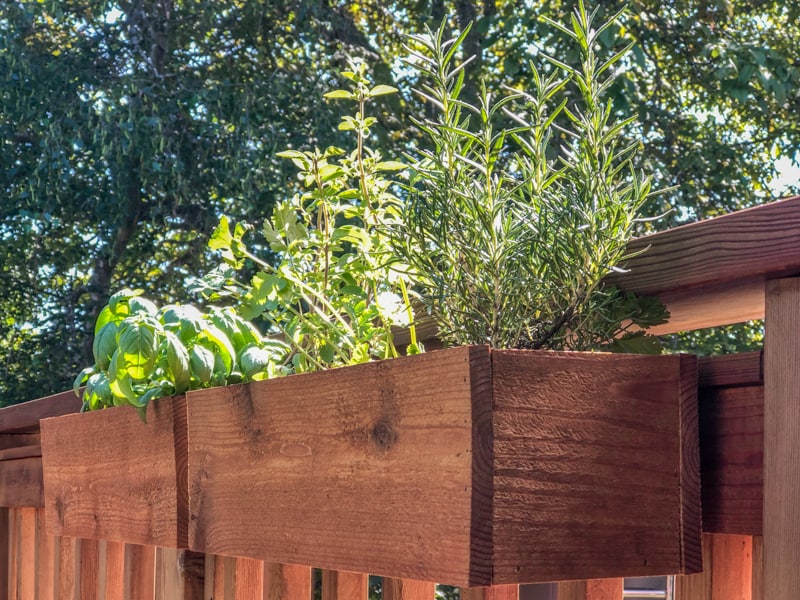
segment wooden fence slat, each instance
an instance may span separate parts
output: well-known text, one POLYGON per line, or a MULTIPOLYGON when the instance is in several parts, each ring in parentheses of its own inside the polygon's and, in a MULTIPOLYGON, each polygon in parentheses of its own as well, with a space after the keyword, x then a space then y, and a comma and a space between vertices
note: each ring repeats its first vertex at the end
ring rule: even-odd
POLYGON ((383 577, 383 600, 433 600, 435 593, 435 584, 433 583, 407 579, 400 579, 383 577))
POLYGON ((764 568, 763 576, 764 598, 770 600, 796 600, 800 591, 800 502, 800 407, 800 369, 796 368, 800 361, 800 278, 788 278, 768 281, 766 289, 764 371, 765 401, 764 491, 763 536, 764 568))
POLYGON ((155 594, 156 600, 166 599, 175 600, 181 600, 185 598, 184 581, 179 567, 180 553, 180 549, 158 547, 156 549, 155 594))
POLYGON ((754 536, 752 540, 752 600, 764 600, 763 591, 763 536, 754 536))
POLYGON ((105 550, 105 570, 104 600, 126 600, 125 561, 125 544, 120 542, 107 542, 105 550))
POLYGON ((80 589, 81 540, 75 538, 63 537, 55 537, 58 551, 58 600, 81 600, 80 589))
POLYGON ((100 600, 99 593, 100 543, 96 540, 80 539, 80 560, 78 569, 80 576, 79 582, 80 600, 100 600))
POLYGON ((0 600, 10 600, 9 587, 10 583, 9 578, 12 568, 10 548, 11 542, 10 511, 7 507, 0 507, 0 600))
POLYGON ((58 566, 57 562, 56 543, 55 538, 46 531, 44 509, 36 509, 36 516, 38 533, 37 534, 38 541, 37 596, 40 600, 57 600, 56 595, 56 575, 58 566))
POLYGON ((155 561, 156 551, 155 547, 132 544, 126 544, 125 549, 125 561, 124 572, 125 588, 128 594, 128 600, 155 600, 155 561))
POLYGON ((264 593, 264 562, 258 560, 243 558, 236 558, 234 568, 234 594, 236 600, 262 600, 264 593))
POLYGON ((369 578, 368 574, 346 572, 331 570, 322 570, 322 600, 367 600, 368 596, 368 588, 369 578))
POLYGON ((722 534, 703 534, 704 572, 687 576, 676 577, 675 600, 752 600, 752 578, 753 574, 752 541, 751 536, 722 534))
POLYGON ((519 600, 519 585, 498 585, 496 586, 477 588, 461 588, 461 600, 519 600))
POLYGON ((621 600, 623 594, 624 580, 620 578, 615 578, 611 579, 606 579, 560 582, 557 585, 557 596, 558 600, 621 600))
POLYGON ((271 563, 264 563, 264 600, 309 600, 311 596, 312 568, 306 566, 271 563))
POLYGON ((231 557, 218 556, 214 556, 213 571, 213 594, 212 596, 214 600, 234 600, 234 574, 235 559, 231 557))
POLYGON ((36 594, 37 568, 37 519, 36 508, 20 508, 20 522, 18 564, 17 568, 18 572, 16 598, 22 599, 35 598, 36 594))

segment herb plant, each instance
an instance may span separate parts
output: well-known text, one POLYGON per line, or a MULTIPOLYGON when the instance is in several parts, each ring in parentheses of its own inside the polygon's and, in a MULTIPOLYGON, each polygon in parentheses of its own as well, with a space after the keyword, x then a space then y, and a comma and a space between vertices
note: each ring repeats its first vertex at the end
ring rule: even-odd
POLYGON ((629 47, 601 62, 594 50, 599 35, 617 22, 615 18, 595 29, 591 15, 580 2, 568 27, 550 22, 579 46, 583 62, 576 68, 550 57, 541 70, 532 64, 532 90, 506 89, 498 96, 484 89, 475 106, 462 98, 466 64, 456 64, 457 51, 468 32, 446 41, 443 26, 436 32, 412 37, 410 49, 413 65, 426 79, 419 92, 435 110, 435 116, 416 122, 430 142, 429 149, 420 151, 413 166, 404 211, 395 232, 396 249, 415 270, 421 295, 439 325, 440 336, 449 344, 487 343, 496 347, 592 349, 607 344, 632 327, 645 327, 664 319, 664 311, 657 302, 637 299, 601 285, 602 279, 626 257, 626 244, 633 235, 637 213, 651 192, 650 178, 633 170, 635 146, 623 146, 623 131, 633 119, 615 120, 611 103, 602 97, 614 79, 614 69, 629 47))
POLYGON ((160 308, 141 296, 142 291, 125 289, 113 295, 97 319, 93 348, 95 364, 83 370, 75 379, 75 391, 85 382, 83 410, 94 410, 111 406, 130 405, 138 409, 143 419, 148 401, 161 397, 183 393, 187 390, 239 382, 259 380, 276 375, 289 349, 282 341, 263 338, 256 328, 229 308, 213 307, 205 313, 190 305, 170 305, 160 308))

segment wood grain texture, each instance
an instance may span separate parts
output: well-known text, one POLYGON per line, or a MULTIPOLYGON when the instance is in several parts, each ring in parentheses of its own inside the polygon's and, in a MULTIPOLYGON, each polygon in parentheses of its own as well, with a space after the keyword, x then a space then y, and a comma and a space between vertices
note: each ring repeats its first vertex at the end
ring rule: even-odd
POLYGON ((92 539, 80 539, 79 581, 79 598, 82 600, 100 600, 99 574, 100 572, 100 541, 92 539))
POLYGON ((463 588, 460 590, 461 596, 461 600, 519 600, 520 594, 518 585, 496 585, 496 586, 476 588, 463 588))
POLYGON ((16 568, 17 572, 15 598, 35 598, 36 594, 38 563, 38 535, 36 508, 20 508, 18 521, 19 533, 17 537, 18 545, 16 551, 16 568))
POLYGON ((81 539, 66 537, 56 537, 58 549, 58 596, 59 600, 81 600, 80 587, 81 539))
POLYGON ((691 414, 696 385, 696 365, 691 357, 672 357, 495 351, 493 357, 494 425, 494 583, 528 582, 689 572, 700 569, 700 525, 696 418, 691 414))
MULTIPOLYGON (((369 577, 367 574, 327 570, 322 570, 322 581, 321 600, 368 600, 368 589, 369 577)), ((462 593, 462 600, 466 600, 464 598, 462 593)))
POLYGON ((763 386, 763 351, 754 351, 727 355, 704 357, 698 358, 698 384, 700 388, 717 387, 752 386, 763 386))
MULTIPOLYGON (((217 554, 243 556, 284 563, 315 565, 328 569, 389 574, 464 584, 489 583, 491 547, 489 536, 490 501, 474 499, 475 489, 490 486, 473 480, 473 450, 475 439, 490 440, 485 419, 473 425, 474 388, 489 390, 488 349, 475 346, 246 385, 192 392, 188 398, 190 510, 190 548, 217 554)), ((490 471, 480 465, 477 476, 490 477, 490 471)))
POLYGON ((621 600, 623 595, 624 580, 619 578, 601 579, 593 580, 561 582, 557 584, 557 596, 558 600, 621 600))
POLYGON ((435 584, 430 582, 385 577, 383 580, 383 600, 433 600, 435 593, 435 584))
POLYGON ((312 568, 307 566, 270 563, 264 563, 264 579, 265 583, 264 600, 310 600, 312 591, 312 568))
POLYGON ((155 600, 156 549, 154 546, 145 546, 133 544, 125 544, 125 587, 127 591, 129 600, 155 600))
POLYGON ((104 591, 103 600, 128 600, 125 572, 125 561, 126 545, 121 542, 107 542, 105 546, 104 591))
POLYGON ((10 520, 9 509, 4 507, 0 507, 0 599, 5 600, 9 599, 10 579, 10 573, 13 568, 12 558, 10 552, 12 529, 10 525, 10 520))
POLYGON ((699 396, 702 484, 703 527, 706 532, 759 535, 762 531, 764 438, 764 388, 760 386, 726 388, 701 388, 699 396))
POLYGON ((752 539, 752 600, 764 600, 763 592, 764 588, 763 575, 763 536, 754 536, 752 539))
POLYGON ((0 461, 0 506, 13 507, 40 507, 44 506, 42 463, 41 455, 0 461))
POLYGON ((40 508, 36 510, 36 521, 38 546, 37 551, 37 598, 44 600, 56 600, 58 561, 57 563, 56 539, 46 531, 44 510, 40 508))
POLYGON ((78 412, 82 404, 81 400, 70 390, 43 398, 19 404, 13 405, 0 409, 0 432, 34 432, 38 431, 40 419, 74 413, 78 412))
POLYGON ((644 251, 625 265, 629 272, 612 274, 607 281, 625 290, 661 297, 671 311, 673 324, 680 322, 683 329, 724 324, 764 316, 763 285, 768 278, 800 274, 800 196, 672 229, 632 241, 629 245, 630 252, 644 251), (707 293, 709 297, 703 303, 697 300, 707 293), (695 327, 685 327, 693 319, 695 327))
POLYGON ((675 600, 752 600, 752 579, 753 575, 752 560, 752 536, 717 534, 703 534, 704 571, 698 574, 676 577, 675 600))
POLYGON ((179 492, 180 482, 187 478, 181 469, 187 461, 175 453, 185 452, 185 438, 176 442, 175 432, 182 429, 177 423, 185 418, 185 401, 182 396, 154 401, 148 408, 148 423, 143 425, 135 411, 123 408, 45 419, 41 422, 43 456, 42 460, 48 528, 53 534, 168 547, 186 547, 187 515, 186 488, 179 492))
POLYGON ((800 589, 800 473, 800 367, 800 278, 771 280, 766 287, 766 301, 764 367, 765 410, 764 415, 764 509, 763 514, 764 598, 771 600, 796 600, 800 589))

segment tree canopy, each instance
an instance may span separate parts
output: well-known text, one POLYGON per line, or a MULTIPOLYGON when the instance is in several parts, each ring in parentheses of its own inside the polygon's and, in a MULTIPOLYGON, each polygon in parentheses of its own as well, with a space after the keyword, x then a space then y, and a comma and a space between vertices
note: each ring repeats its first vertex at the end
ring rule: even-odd
MULTIPOLYGON (((4 402, 22 401, 65 389, 91 354, 91 330, 97 313, 117 286, 142 287, 160 301, 187 301, 186 282, 207 269, 206 241, 222 214, 253 222, 262 218, 297 185, 290 165, 274 155, 288 148, 306 150, 338 143, 338 107, 322 100, 323 93, 337 86, 337 73, 356 57, 367 61, 375 81, 400 87, 401 95, 385 97, 373 145, 396 157, 421 138, 408 115, 425 113, 424 101, 412 92, 415 77, 404 65, 406 35, 436 27, 445 17, 454 31, 473 23, 463 51, 474 58, 468 67, 464 93, 477 97, 479 86, 528 88, 533 65, 546 70, 545 54, 570 65, 579 59, 547 18, 563 23, 574 7, 573 1, 497 0, 319 0, 238 0, 222 3, 200 0, 17 0, 0 5, 0 240, 0 357, 0 391, 4 402)), ((621 25, 601 35, 602 52, 634 44, 610 93, 616 111, 637 116, 637 125, 629 134, 644 158, 638 166, 654 176, 655 187, 671 188, 647 208, 648 214, 672 213, 646 226, 652 228, 710 216, 773 199, 770 183, 778 156, 793 156, 800 142, 800 68, 795 63, 793 42, 800 33, 800 7, 779 1, 710 0, 610 0, 599 3, 600 19, 627 6, 621 25)))

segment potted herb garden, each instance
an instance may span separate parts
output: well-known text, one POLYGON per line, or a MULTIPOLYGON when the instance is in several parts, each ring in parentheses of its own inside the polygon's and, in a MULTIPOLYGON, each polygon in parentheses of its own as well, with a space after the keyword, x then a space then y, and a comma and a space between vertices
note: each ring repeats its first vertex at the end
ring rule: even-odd
POLYGON ((353 148, 282 152, 297 168, 306 192, 280 202, 260 232, 223 218, 211 241, 222 265, 193 286, 208 306, 156 306, 132 290, 118 292, 97 320, 94 364, 79 376, 86 413, 41 422, 48 526, 58 534, 187 547, 211 553, 467 585, 675 573, 699 570, 700 527, 696 427, 696 365, 692 357, 601 352, 650 344, 640 331, 664 318, 662 307, 602 285, 603 277, 624 259, 640 207, 650 194, 650 180, 632 169, 635 147, 622 147, 621 135, 629 121, 617 121, 604 95, 624 51, 602 62, 592 51, 596 37, 615 20, 595 29, 582 5, 568 27, 553 23, 579 46, 584 60, 577 69, 552 59, 535 72, 530 90, 485 91, 474 105, 461 96, 465 65, 456 62, 461 37, 445 40, 444 28, 409 40, 410 65, 419 72, 431 114, 415 122, 425 141, 403 162, 385 159, 367 145, 375 119, 367 115, 371 99, 395 89, 370 83, 362 64, 343 74, 349 85, 326 96, 356 106, 339 127, 353 133, 353 148), (446 349, 427 353, 415 334, 415 317, 433 318, 446 349), (398 327, 409 331, 409 346, 395 346, 398 327), (276 259, 266 261, 256 249, 263 238, 276 259), (97 409, 131 404, 137 411, 97 409))

